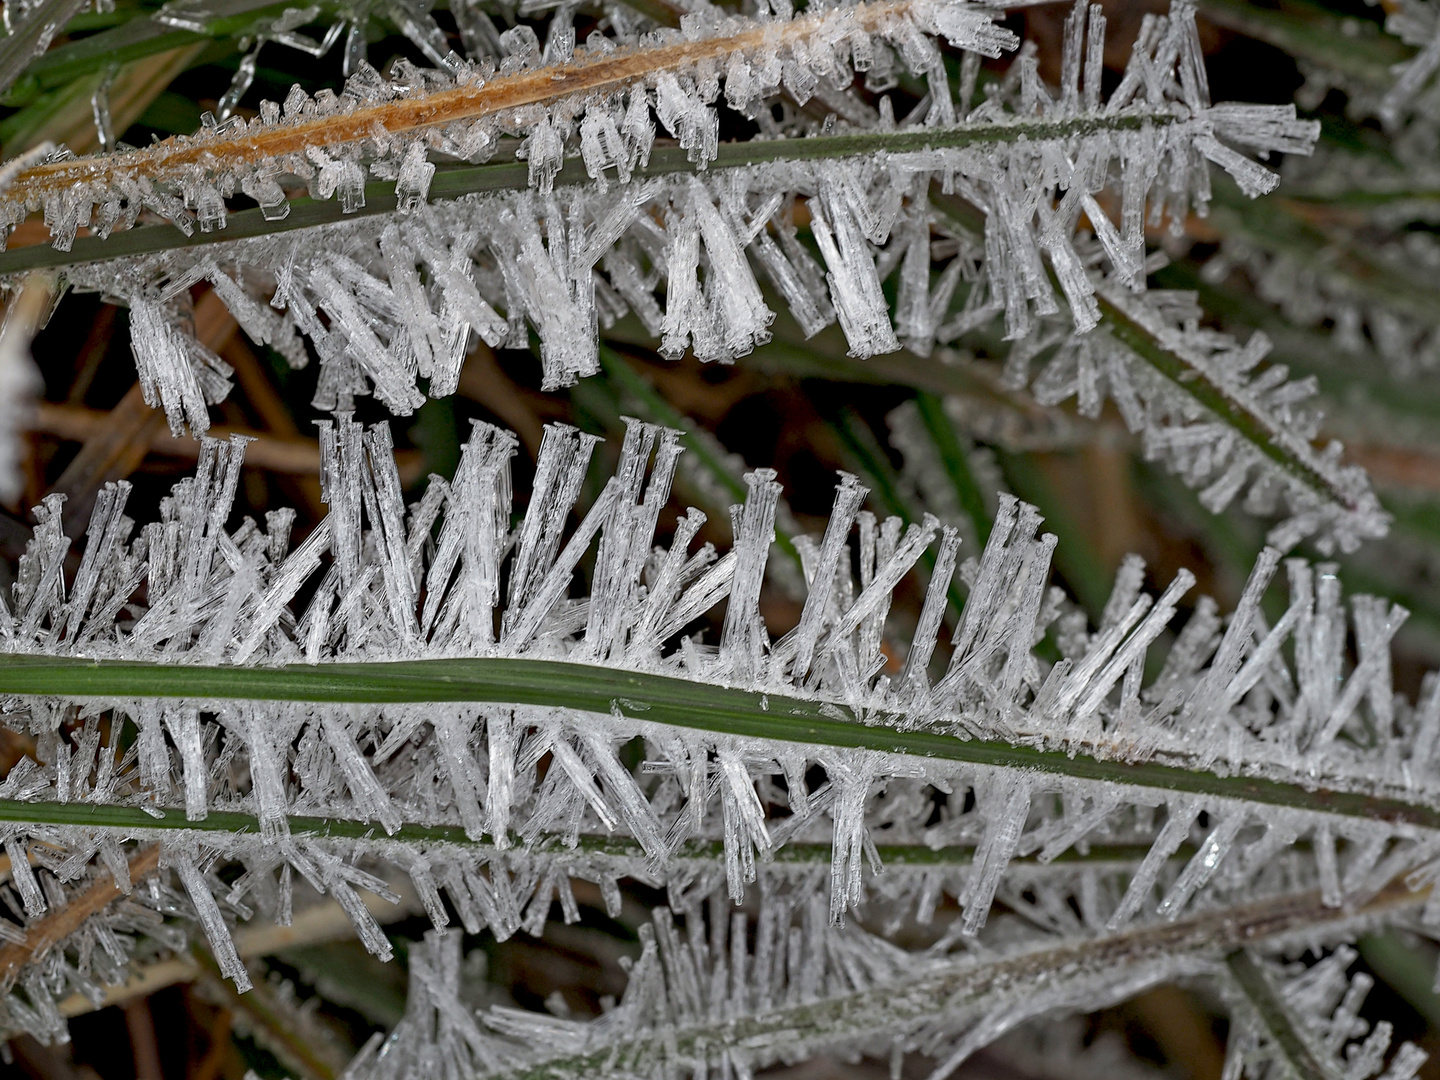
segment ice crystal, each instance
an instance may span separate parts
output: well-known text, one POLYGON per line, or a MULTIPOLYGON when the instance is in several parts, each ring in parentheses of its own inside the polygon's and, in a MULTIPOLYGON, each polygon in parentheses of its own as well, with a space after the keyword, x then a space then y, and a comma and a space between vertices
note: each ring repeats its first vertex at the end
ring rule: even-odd
POLYGON ((1398 68, 1394 84, 1388 89, 1379 103, 1378 112, 1382 119, 1393 126, 1400 118, 1403 111, 1416 108, 1423 110, 1433 102, 1433 94, 1421 95, 1440 67, 1440 22, 1435 5, 1424 0, 1405 0, 1386 16, 1386 30, 1419 49, 1416 55, 1398 68))

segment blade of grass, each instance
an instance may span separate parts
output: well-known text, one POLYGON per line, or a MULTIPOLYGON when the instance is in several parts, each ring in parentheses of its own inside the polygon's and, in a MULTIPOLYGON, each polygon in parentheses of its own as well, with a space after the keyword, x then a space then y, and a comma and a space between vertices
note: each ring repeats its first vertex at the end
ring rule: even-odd
POLYGON ((1300 454, 1264 416, 1251 411, 1228 394, 1224 387, 1178 352, 1167 347, 1146 328, 1104 296, 1096 296, 1102 314, 1101 323, 1110 334, 1193 399, 1228 425, 1283 471, 1329 501, 1349 509, 1358 509, 1354 494, 1321 471, 1311 459, 1319 456, 1313 453, 1300 454))
POLYGON ((1287 256, 1331 281, 1347 295, 1387 307, 1433 325, 1440 322, 1440 293, 1422 277, 1404 273, 1371 256, 1363 246, 1301 218, 1287 207, 1285 199, 1248 199, 1228 179, 1217 177, 1212 189, 1213 201, 1207 223, 1222 233, 1237 236, 1272 253, 1287 256))
POLYGON ((1241 990, 1279 1053, 1272 1059, 1279 1065, 1281 1074, 1293 1080, 1342 1080, 1315 1052, 1306 1034, 1301 1031, 1291 1011, 1280 997, 1263 968, 1248 949, 1239 949, 1226 957, 1226 965, 1235 983, 1241 990))
POLYGON ((1355 17, 1342 16, 1308 0, 1287 0, 1283 7, 1269 7, 1238 0, 1198 0, 1198 12, 1216 24, 1271 45, 1295 57, 1302 58, 1381 92, 1394 82, 1392 67, 1414 57, 1416 49, 1385 33, 1377 22, 1355 17))
MULTIPOLYGON (((1263 546, 1263 537, 1244 529, 1232 514, 1213 515, 1200 505, 1193 492, 1161 471, 1141 463, 1136 474, 1148 500, 1183 523, 1185 531, 1197 538, 1213 563, 1227 571, 1231 584, 1238 590, 1263 546)), ((1422 590, 1405 563, 1399 564, 1398 576, 1388 576, 1373 567, 1386 565, 1385 561, 1362 562, 1352 557, 1340 561, 1338 574, 1348 593, 1386 596, 1409 611, 1409 623, 1440 631, 1440 599, 1422 590)), ((1408 510, 1403 502, 1390 498, 1383 501, 1387 511, 1397 515, 1397 530, 1409 533, 1421 543, 1434 544, 1439 526, 1430 513, 1408 510)), ((1273 581, 1260 601, 1266 617, 1272 624, 1283 616, 1288 603, 1279 581, 1273 581)))
POLYGON ((987 508, 984 496, 970 466, 968 456, 956 435, 941 399, 932 394, 922 392, 915 397, 918 411, 926 430, 934 444, 955 492, 958 505, 970 520, 981 546, 988 540, 993 523, 987 508))
MULTIPOLYGON (((368 849, 448 846, 497 852, 523 846, 536 855, 574 855, 588 863, 609 864, 620 874, 647 854, 638 841, 616 834, 578 834, 573 845, 564 837, 551 836, 532 842, 513 832, 505 849, 497 848, 492 837, 470 838, 461 826, 404 824, 393 834, 385 834, 375 821, 359 819, 287 815, 286 824, 290 836, 335 842, 362 841, 368 849)), ((111 830, 126 838, 158 842, 174 831, 221 836, 258 835, 262 828, 257 816, 237 812, 212 811, 203 819, 188 819, 182 810, 116 804, 43 802, 0 799, 0 821, 24 824, 80 826, 90 830, 111 830)), ((874 848, 884 866, 891 868, 962 866, 973 862, 976 850, 974 841, 937 847, 924 844, 877 843, 874 848)), ((1090 844, 1082 851, 1071 847, 1048 862, 1115 868, 1131 867, 1147 856, 1148 844, 1090 844)), ((833 856, 830 842, 790 841, 770 852, 771 861, 785 865, 829 865, 833 856)), ((683 842, 670 853, 671 862, 713 864, 724 857, 724 840, 694 839, 683 842)), ((1033 854, 1014 858, 1016 866, 1044 867, 1033 854)), ((1195 849, 1185 844, 1171 858, 1188 861, 1195 849)))
MULTIPOLYGON (((218 39, 238 39, 251 35, 257 23, 278 17, 294 6, 282 0, 220 0, 206 5, 211 15, 199 29, 184 29, 153 19, 149 9, 132 8, 122 24, 56 47, 37 58, 0 99, 7 106, 24 106, 45 92, 63 87, 111 64, 122 65, 168 51, 211 43, 218 39)), ((337 9, 327 3, 323 10, 327 13, 337 9)))
POLYGON ((281 1062, 307 1080, 333 1080, 342 1073, 347 1063, 347 1055, 334 1043, 319 1037, 315 1013, 309 1014, 303 1027, 295 1022, 296 1017, 305 1015, 295 1011, 293 1003, 282 1002, 265 982, 258 981, 244 993, 239 993, 228 979, 224 977, 211 954, 199 945, 192 945, 190 952, 202 972, 207 987, 224 1001, 231 1011, 245 1014, 256 1028, 262 1045, 276 1053, 281 1062))
POLYGON ((1417 950, 1415 941, 1406 941, 1395 931, 1367 934, 1355 942, 1363 960, 1385 984, 1398 993, 1433 1029, 1440 1029, 1440 993, 1436 993, 1434 946, 1427 942, 1417 950))
MULTIPOLYGON (((1440 392, 1420 380, 1396 381, 1380 364, 1367 362, 1337 347, 1326 333, 1297 326, 1248 292, 1203 280, 1193 262, 1177 261, 1154 274, 1157 286, 1195 292, 1205 310, 1228 326, 1264 331, 1274 344, 1269 360, 1284 364, 1299 376, 1314 376, 1325 397, 1341 406, 1341 416, 1378 409, 1397 418, 1405 427, 1413 427, 1416 421, 1432 426, 1440 413, 1440 392)), ((1381 419, 1375 426, 1379 434, 1396 426, 1381 419)))
POLYGON ((53 38, 85 4, 87 0, 42 0, 35 7, 18 16, 18 23, 5 38, 0 38, 0 92, 5 91, 15 82, 37 54, 43 52, 53 38))
MULTIPOLYGON (((1209 371, 1187 356, 1184 350, 1173 347, 1139 318, 1124 310, 1118 292, 1109 296, 1099 291, 1095 297, 1101 313, 1100 327, 1194 401, 1232 428, 1238 435, 1287 474, 1327 501, 1351 511, 1364 510, 1356 495, 1333 470, 1327 470, 1314 447, 1286 435, 1271 418, 1228 393, 1209 371)), ((932 183, 930 198, 934 208, 961 228, 975 229, 979 212, 957 197, 945 193, 932 183)))
MULTIPOLYGON (((1147 115, 1104 118, 1084 117, 1067 122, 1033 121, 816 136, 802 139, 766 140, 721 144, 708 172, 783 161, 831 160, 1030 140, 1057 139, 1094 130, 1129 130, 1145 123, 1170 122, 1173 118, 1147 115)), ((188 235, 171 224, 146 225, 114 233, 109 238, 80 237, 67 253, 39 244, 0 253, 0 275, 49 266, 76 265, 130 256, 225 243, 395 212, 397 205, 393 183, 377 182, 366 185, 364 206, 346 215, 337 200, 292 199, 289 214, 281 221, 267 221, 259 208, 229 213, 225 229, 188 235)), ((439 165, 428 192, 431 200, 455 199, 469 194, 526 190, 529 185, 529 163, 510 161, 477 166, 439 165)), ((640 179, 696 172, 688 151, 672 145, 656 145, 647 164, 632 171, 640 179)), ((591 181, 579 157, 568 159, 555 178, 555 186, 588 185, 591 181)), ((46 182, 59 182, 63 176, 54 173, 46 182)), ((83 159, 86 167, 97 159, 83 159)))
MULTIPOLYGON (((463 702, 570 709, 716 733, 805 744, 856 748, 1233 799, 1440 830, 1440 809, 1424 797, 1312 788, 1312 776, 1286 782, 1242 772, 1225 776, 1179 760, 1134 762, 1102 742, 1053 750, 995 740, 969 739, 935 729, 913 730, 905 714, 870 713, 862 723, 848 707, 835 702, 787 697, 659 675, 550 660, 492 658, 252 667, 226 667, 10 654, 0 655, 0 695, 44 695, 70 700, 158 699, 280 701, 377 704, 463 702)), ((54 804, 46 813, 75 814, 70 823, 81 823, 92 809, 76 804, 54 804)))
MULTIPOLYGON (((908 525, 921 522, 923 511, 913 503, 902 490, 902 481, 868 424, 855 411, 846 409, 836 417, 831 426, 856 471, 872 487, 872 494, 884 511, 900 518, 908 525)), ((952 623, 963 609, 966 590, 962 581, 953 577, 947 591, 948 604, 947 617, 952 623)), ((936 559, 934 550, 928 547, 921 557, 928 572, 933 572, 936 559)))
POLYGON ((870 485, 873 497, 886 513, 899 517, 908 524, 919 522, 922 515, 901 490, 901 479, 867 422, 853 410, 847 408, 839 413, 831 425, 841 444, 852 459, 851 463, 870 485))
MULTIPOLYGON (((1128 982, 1116 990, 1127 995, 1162 981, 1182 957, 1209 958, 1240 946, 1280 945, 1308 933, 1357 925, 1357 915, 1370 916, 1413 906, 1418 901, 1402 887, 1392 886, 1358 912, 1324 906, 1317 893, 1298 894, 1208 911, 1183 919, 1054 945, 1046 943, 1002 955, 961 961, 890 984, 774 1008, 727 1022, 725 1036, 736 1045, 808 1044, 829 1038, 921 1029, 940 1009, 957 1015, 998 1000, 1017 1002, 1055 989, 1058 979, 1077 978, 1087 988, 1082 1000, 1105 1001, 1108 976, 1116 971, 1116 957, 1125 957, 1127 971, 1141 971, 1149 963, 1154 973, 1147 979, 1128 982)), ((597 1073, 616 1060, 631 1062, 658 1058, 692 1060, 715 1038, 713 1022, 700 1024, 639 1027, 628 1039, 602 1039, 598 1045, 536 1061, 497 1075, 532 1080, 558 1080, 597 1073)))

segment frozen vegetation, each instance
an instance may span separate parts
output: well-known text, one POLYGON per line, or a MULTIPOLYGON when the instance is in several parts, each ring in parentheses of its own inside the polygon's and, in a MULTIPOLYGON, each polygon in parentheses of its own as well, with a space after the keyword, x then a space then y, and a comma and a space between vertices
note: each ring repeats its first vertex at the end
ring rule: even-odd
MULTIPOLYGON (((1359 1015, 1369 985, 1348 942, 1380 925, 1440 936, 1440 676, 1427 675, 1415 701, 1394 692, 1390 643, 1410 613, 1384 598, 1344 595, 1334 566, 1292 554, 1302 541, 1325 558, 1383 538, 1391 522, 1364 473, 1322 436, 1316 381, 1268 361, 1272 340, 1217 331, 1189 293, 1148 284, 1167 259, 1152 237, 1209 211, 1221 182, 1249 201, 1275 190, 1279 156, 1303 188, 1321 125, 1288 106, 1212 103, 1191 3, 1145 18, 1124 73, 1104 92, 1105 13, 1081 1, 1066 17, 1055 86, 993 5, 957 0, 689 5, 670 27, 616 4, 583 43, 563 5, 539 34, 455 0, 463 57, 421 6, 389 5, 430 65, 369 66, 360 13, 333 22, 345 84, 236 114, 264 44, 324 50, 283 14, 261 26, 226 98, 198 132, 139 149, 117 146, 98 96, 101 154, 47 148, 0 171, 0 226, 41 214, 67 284, 126 304, 138 385, 175 432, 203 436, 233 374, 190 325, 189 290, 205 281, 247 334, 298 367, 317 362, 323 520, 293 543, 294 512, 234 513, 246 440, 203 439, 197 467, 142 525, 127 515, 128 482, 103 487, 78 544, 49 495, 0 613, 0 721, 35 745, 0 781, 2 1030, 64 1041, 67 995, 100 1001, 136 964, 201 939, 236 989, 251 983, 234 935, 253 919, 287 924, 317 892, 339 902, 368 950, 388 960, 393 948, 365 897, 416 896, 435 929, 411 950, 405 1018, 360 1052, 347 1077, 735 1076, 823 1052, 929 1056, 936 1080, 1038 1015, 1091 1010, 1183 978, 1216 987, 1232 1016, 1225 1076, 1410 1080, 1425 1054, 1359 1015), (1267 544, 1227 614, 1184 571, 1152 591, 1140 558, 1126 559, 1096 620, 1051 582, 1056 541, 1034 506, 1002 492, 983 540, 954 503, 905 519, 867 510, 867 480, 841 472, 827 523, 801 535, 769 467, 745 471, 726 550, 700 538, 707 514, 667 510, 678 474, 726 454, 664 423, 630 420, 601 480, 596 435, 546 425, 528 492, 511 490, 515 434, 475 422, 454 471, 407 505, 388 424, 353 419, 367 395, 396 417, 454 393, 473 345, 536 349, 550 391, 601 371, 603 329, 633 316, 668 358, 734 363, 770 340, 778 307, 810 337, 837 323, 852 358, 908 351, 914 365, 953 365, 963 335, 993 324, 1005 349, 999 387, 1119 424, 1215 514, 1235 503, 1263 522, 1267 544), (589 882, 617 915, 625 880, 663 889, 620 998, 594 1021, 462 1003, 460 928, 501 940, 579 915, 573 883, 589 882), (795 625, 772 635, 763 601, 790 580, 795 625), (915 617, 891 617, 897 588, 922 582, 915 617), (887 91, 905 79, 920 101, 901 117, 887 91), (934 928, 923 948, 895 940, 901 925, 934 928), (720 139, 736 116, 753 124, 753 139, 720 139), (1266 590, 1283 582, 1286 602, 1267 619, 1266 590), (772 572, 791 542, 800 571, 772 572)), ((13 436, 37 381, 27 353, 50 287, 18 273, 0 347, 0 424, 13 436)), ((1393 127, 1424 107, 1440 56, 1431 6, 1409 0, 1390 19, 1418 52, 1370 107, 1393 127)), ((1388 327, 1392 368, 1429 364, 1423 320, 1319 283, 1316 319, 1388 327)), ((7 5, 0 80, 14 79, 77 6, 7 5)), ((892 413, 893 438, 920 493, 945 487, 916 409, 892 413)), ((1230 243, 1215 258, 1284 288, 1281 256, 1230 243)), ((20 491, 19 455, 0 447, 0 492, 20 491)), ((204 27, 216 13, 168 4, 168 25, 204 27)))

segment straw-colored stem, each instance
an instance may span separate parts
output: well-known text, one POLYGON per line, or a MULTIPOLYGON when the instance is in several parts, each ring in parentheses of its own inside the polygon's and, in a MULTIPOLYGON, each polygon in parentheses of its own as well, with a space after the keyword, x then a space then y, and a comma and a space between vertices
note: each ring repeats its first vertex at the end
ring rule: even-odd
MULTIPOLYGON (((314 147, 329 148, 373 138, 379 132, 395 135, 480 119, 528 106, 553 105, 572 97, 612 93, 663 74, 763 49, 777 49, 807 37, 840 14, 830 10, 780 23, 760 24, 734 35, 578 55, 571 61, 391 100, 360 105, 350 110, 267 126, 253 125, 230 137, 173 137, 146 148, 102 156, 41 164, 18 175, 8 195, 15 201, 28 200, 81 183, 105 183, 126 176, 162 177, 194 165, 213 171, 303 153, 314 147)), ((907 13, 915 0, 881 0, 848 8, 844 15, 856 32, 868 33, 907 13)))

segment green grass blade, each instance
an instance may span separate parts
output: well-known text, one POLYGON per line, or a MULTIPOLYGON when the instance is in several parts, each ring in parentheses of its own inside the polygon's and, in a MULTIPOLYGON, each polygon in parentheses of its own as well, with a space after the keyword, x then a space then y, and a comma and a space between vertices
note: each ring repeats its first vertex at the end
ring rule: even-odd
POLYGON ((915 398, 921 420, 935 447, 955 492, 958 505, 970 520, 979 542, 983 546, 988 540, 993 523, 980 487, 970 466, 968 456, 956 435, 952 423, 946 414, 942 400, 934 395, 922 392, 915 398))
MULTIPOLYGON (((1110 117, 1082 117, 1066 121, 1031 121, 814 136, 810 138, 724 143, 706 168, 708 172, 783 161, 816 161, 1059 138, 1102 130, 1122 131, 1172 121, 1174 117, 1147 114, 1110 117)), ((304 198, 291 201, 287 218, 268 222, 259 208, 229 214, 225 229, 188 235, 170 224, 142 226, 112 234, 109 238, 82 237, 66 253, 41 244, 0 253, 0 274, 15 274, 31 269, 84 264, 137 255, 213 245, 395 212, 397 205, 393 183, 377 182, 366 185, 365 206, 347 215, 336 200, 320 201, 304 198)), ((472 194, 528 189, 529 163, 516 161, 484 165, 438 167, 428 192, 431 200, 453 199, 472 194)), ((656 146, 646 165, 633 171, 639 179, 697 172, 688 152, 676 146, 656 146)), ((590 184, 589 176, 580 158, 569 158, 554 180, 557 186, 590 184)))
POLYGON ((1385 33, 1378 23, 1355 17, 1346 17, 1306 0, 1288 0, 1283 7, 1271 7, 1239 0, 1199 0, 1197 11, 1216 24, 1271 45, 1295 57, 1303 58, 1375 90, 1387 90, 1395 78, 1391 68, 1414 57, 1416 49, 1385 33))
POLYGON ((219 667, 8 654, 0 658, 0 695, 46 695, 68 700, 183 699, 385 704, 460 702, 569 709, 728 735, 876 751, 1211 796, 1440 830, 1440 808, 1422 799, 1320 789, 1255 776, 1223 775, 1179 765, 1104 758, 994 740, 968 739, 934 729, 911 730, 904 714, 870 715, 862 722, 840 704, 692 682, 681 678, 560 661, 490 658, 253 667, 219 667))
POLYGON ((1249 951, 1242 949, 1231 953, 1226 959, 1226 965, 1268 1035, 1279 1052, 1275 1058, 1280 1074, 1292 1080, 1339 1080, 1338 1076, 1317 1056, 1305 1034, 1300 1031, 1290 1010, 1281 999, 1262 966, 1249 951))

